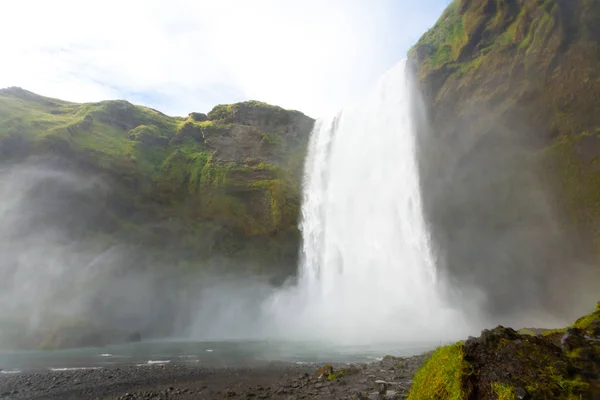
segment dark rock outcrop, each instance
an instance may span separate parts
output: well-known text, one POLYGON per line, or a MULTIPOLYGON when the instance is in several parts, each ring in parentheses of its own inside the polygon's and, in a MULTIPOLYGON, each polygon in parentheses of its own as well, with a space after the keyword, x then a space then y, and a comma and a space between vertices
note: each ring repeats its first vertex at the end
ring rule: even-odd
POLYGON ((521 335, 512 329, 499 326, 495 329, 483 331, 478 339, 471 337, 463 343, 459 343, 438 349, 417 374, 409 399, 436 398, 441 400, 461 398, 470 400, 557 399, 596 399, 600 394, 600 337, 595 334, 597 327, 600 323, 600 307, 595 312, 579 319, 572 326, 561 330, 549 331, 541 335, 521 335))

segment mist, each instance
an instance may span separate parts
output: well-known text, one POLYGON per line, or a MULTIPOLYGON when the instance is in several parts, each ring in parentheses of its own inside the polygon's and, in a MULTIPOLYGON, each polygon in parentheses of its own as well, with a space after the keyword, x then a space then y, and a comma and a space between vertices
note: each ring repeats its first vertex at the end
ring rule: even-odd
POLYGON ((475 294, 486 325, 501 324, 517 327, 529 326, 546 327, 562 326, 585 311, 594 300, 594 291, 599 277, 593 265, 591 247, 569 226, 564 210, 560 208, 557 199, 560 194, 555 177, 549 176, 542 152, 549 140, 538 133, 535 127, 516 115, 489 110, 474 100, 458 112, 452 104, 425 115, 424 110, 432 110, 434 100, 428 99, 414 111, 422 113, 423 121, 419 129, 418 155, 425 214, 433 240, 439 269, 452 286, 447 298, 453 303, 473 305, 471 295, 475 294))
MULTIPOLYGON (((428 113, 430 100, 422 98, 412 76, 406 83, 403 64, 391 70, 363 108, 344 110, 330 127, 322 119, 313 135, 313 153, 307 160, 302 226, 305 237, 298 274, 284 284, 262 271, 256 261, 235 259, 217 255, 195 260, 176 243, 183 238, 165 235, 157 248, 119 228, 112 183, 88 170, 77 169, 65 160, 42 157, 0 167, 0 348, 40 348, 73 347, 153 339, 214 340, 304 340, 354 345, 457 339, 491 325, 502 324, 517 327, 554 327, 564 325, 595 301, 593 289, 600 278, 592 266, 590 246, 570 228, 558 204, 555 181, 546 173, 538 155, 547 143, 537 135, 528 134, 532 128, 514 116, 496 114, 473 102, 460 117, 448 109, 428 113), (365 141, 365 132, 379 132, 379 137, 365 141)), ((138 214, 134 221, 141 226, 169 223, 138 214)), ((189 239, 206 248, 212 237, 189 239)), ((282 264, 281 271, 294 269, 282 264)))
POLYGON ((99 233, 97 227, 106 223, 111 189, 101 178, 92 174, 75 172, 56 159, 35 159, 23 163, 0 166, 0 255, 0 348, 64 347, 112 343, 143 339, 178 337, 200 339, 256 337, 259 330, 256 313, 262 300, 274 289, 269 276, 245 274, 239 271, 253 266, 220 257, 206 260, 196 268, 182 266, 174 253, 157 259, 155 251, 136 242, 99 233), (164 262, 171 257, 172 263, 164 262))

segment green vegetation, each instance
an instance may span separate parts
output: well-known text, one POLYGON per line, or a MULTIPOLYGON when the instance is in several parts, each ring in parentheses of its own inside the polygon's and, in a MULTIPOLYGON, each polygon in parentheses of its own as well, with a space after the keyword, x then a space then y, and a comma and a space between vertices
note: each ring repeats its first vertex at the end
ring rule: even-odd
MULTIPOLYGON (((585 0, 566 2, 548 0, 513 2, 478 0, 455 0, 437 22, 408 53, 419 76, 440 155, 450 156, 457 143, 472 143, 476 154, 479 146, 485 151, 484 141, 497 139, 500 144, 505 137, 518 139, 519 150, 526 152, 527 166, 535 165, 543 187, 552 190, 549 206, 556 210, 556 222, 568 237, 577 238, 579 255, 591 248, 600 257, 600 129, 600 115, 596 111, 600 92, 600 47, 599 40, 600 2, 585 0)), ((600 357, 600 307, 595 312, 578 320, 570 327, 547 331, 524 329, 518 333, 501 327, 483 334, 481 338, 437 351, 449 358, 446 363, 428 361, 415 378, 410 398, 468 398, 461 391, 473 390, 480 399, 514 399, 525 390, 529 398, 578 399, 600 395, 597 361, 600 357), (468 360, 469 367, 457 367, 459 360, 468 360), (461 377, 454 374, 456 370, 465 371, 461 377)), ((447 173, 447 180, 459 179, 463 176, 447 173)), ((440 174, 446 174, 445 163, 440 163, 440 174)), ((470 167, 467 158, 456 160, 470 167)))
POLYGON ((519 377, 520 383, 525 390, 535 398, 568 398, 572 395, 584 393, 590 386, 579 377, 570 375, 568 366, 568 362, 555 354, 548 348, 538 341, 529 341, 525 340, 518 344, 511 344, 511 351, 514 351, 515 362, 522 365, 523 369, 519 377))
POLYGON ((600 306, 593 313, 580 318, 571 326, 561 330, 549 331, 536 336, 529 334, 519 335, 512 329, 500 327, 482 332, 481 337, 437 349, 415 376, 409 399, 467 399, 471 393, 478 393, 478 398, 487 399, 513 400, 517 398, 517 394, 524 391, 533 399, 542 399, 546 398, 570 400, 588 397, 592 394, 597 394, 600 389, 597 377, 600 370, 596 362, 600 357, 600 306))
POLYGON ((519 334, 524 335, 535 336, 535 334, 532 330, 528 329, 521 329, 517 331, 519 334))
MULTIPOLYGON (((301 163, 295 161, 303 158, 313 120, 300 113, 254 101, 215 107, 207 116, 193 112, 186 118, 170 117, 150 108, 133 105, 125 101, 104 101, 96 103, 79 104, 43 97, 19 88, 0 89, 0 154, 5 158, 22 159, 30 155, 58 155, 71 162, 74 168, 100 174, 110 181, 117 198, 117 208, 108 211, 118 219, 119 228, 140 234, 152 242, 162 241, 141 227, 139 215, 134 222, 131 215, 145 211, 144 221, 176 220, 190 237, 219 237, 218 242, 211 238, 210 251, 242 250, 249 237, 259 236, 272 238, 261 244, 282 247, 295 256, 295 244, 288 246, 287 241, 297 242, 297 235, 288 235, 296 230, 298 211, 301 163)), ((185 246, 202 248, 192 242, 185 246)), ((98 232, 100 236, 116 232, 98 232)), ((274 249, 264 249, 264 253, 270 253, 274 249)))
POLYGON ((302 114, 297 111, 289 111, 277 106, 273 106, 266 103, 253 100, 229 105, 219 105, 213 108, 208 114, 208 118, 213 121, 218 121, 222 123, 232 123, 249 124, 262 126, 269 125, 284 125, 292 122, 293 117, 302 114), (259 116, 260 121, 256 121, 259 116))
MULTIPOLYGON (((478 2, 465 6, 464 1, 456 0, 451 3, 437 22, 418 42, 409 52, 409 56, 419 62, 419 69, 423 77, 432 71, 443 67, 456 72, 460 78, 479 69, 490 55, 494 56, 507 50, 517 48, 527 54, 531 52, 543 52, 550 36, 553 32, 558 8, 557 0, 546 0, 542 2, 527 2, 517 8, 508 4, 499 4, 494 7, 487 7, 485 2, 478 2), (477 52, 472 48, 476 44, 477 52)), ((497 62, 493 59, 486 61, 497 62)))
POLYGON ((584 316, 576 320, 572 326, 572 327, 577 328, 582 330, 588 334, 593 335, 597 335, 600 331, 600 303, 598 303, 595 312, 586 316, 584 316))
POLYGON ((462 343, 457 343, 452 345, 441 347, 436 350, 422 368, 417 373, 414 378, 413 383, 409 397, 410 400, 424 399, 439 400, 460 400, 467 399, 469 394, 465 389, 462 382, 468 377, 471 372, 469 364, 464 361, 463 356, 462 343))
POLYGON ((555 0, 508 2, 455 0, 437 22, 410 51, 409 55, 417 70, 427 102, 432 128, 439 135, 435 145, 445 152, 459 141, 458 137, 473 138, 473 144, 480 138, 505 137, 508 132, 514 132, 523 148, 528 145, 532 158, 539 162, 539 175, 548 191, 557 220, 570 237, 577 237, 580 253, 590 253, 590 257, 600 257, 600 174, 598 168, 600 114, 596 111, 600 92, 600 45, 597 40, 600 3, 586 0, 565 3, 555 0))
POLYGON ((457 59, 460 51, 465 44, 468 38, 465 31, 462 16, 458 13, 459 1, 455 0, 449 5, 433 28, 424 34, 417 44, 408 54, 416 57, 428 64, 429 68, 435 68, 442 65, 457 59))
POLYGON ((518 400, 515 392, 515 388, 509 385, 496 382, 495 381, 492 385, 494 393, 497 397, 498 400, 518 400))

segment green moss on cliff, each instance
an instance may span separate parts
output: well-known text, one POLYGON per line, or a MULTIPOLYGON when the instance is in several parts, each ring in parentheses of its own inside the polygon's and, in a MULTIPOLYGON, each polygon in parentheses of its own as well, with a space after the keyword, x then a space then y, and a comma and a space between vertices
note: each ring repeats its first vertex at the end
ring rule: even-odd
MULTIPOLYGON (((600 174, 597 157, 600 152, 600 114, 596 111, 600 98, 600 3, 586 0, 566 1, 555 0, 521 1, 470 0, 454 2, 440 20, 409 52, 421 82, 432 134, 421 141, 420 148, 424 155, 420 160, 422 170, 436 183, 423 179, 423 194, 435 241, 446 247, 448 269, 459 277, 473 274, 467 271, 470 255, 468 235, 485 238, 489 251, 476 262, 495 273, 512 267, 491 255, 495 246, 487 241, 486 232, 492 239, 488 221, 509 217, 516 226, 521 222, 529 225, 528 216, 518 220, 510 201, 501 198, 503 191, 512 191, 509 185, 493 181, 497 171, 513 170, 525 176, 533 173, 532 160, 543 153, 535 178, 544 203, 556 230, 565 233, 563 239, 549 238, 540 240, 556 241, 557 246, 549 245, 546 254, 540 249, 540 259, 549 256, 553 261, 540 266, 536 273, 560 271, 561 265, 577 257, 589 266, 600 256, 600 174), (487 192, 478 184, 478 169, 496 189, 487 192), (474 221, 464 231, 464 236, 455 230, 459 219, 474 221), (437 51, 445 47, 454 49, 438 63, 437 51), (487 219, 488 204, 496 201, 498 205, 493 210, 493 219, 487 219), (513 159, 527 160, 523 167, 516 166, 513 159), (453 34, 464 30, 466 40, 453 34), (465 192, 474 193, 463 201, 465 192), (556 258, 548 255, 555 249, 556 258), (492 259, 491 264, 486 264, 486 257, 492 259)), ((514 260, 525 259, 525 251, 512 244, 507 251, 514 260)), ((553 303, 549 292, 547 307, 556 311, 562 305, 553 303)), ((569 283, 575 286, 580 273, 573 273, 569 283)), ((491 304, 501 304, 499 292, 491 304)), ((524 187, 515 198, 529 191, 524 187)), ((573 266, 580 271, 590 268, 573 266)))
POLYGON ((419 41, 408 53, 412 59, 418 60, 421 76, 424 77, 440 68, 447 68, 451 74, 457 74, 458 79, 466 74, 473 73, 484 65, 487 57, 507 50, 521 52, 525 56, 532 52, 544 52, 556 25, 556 21, 559 10, 556 0, 548 0, 536 2, 512 3, 500 3, 487 0, 478 0, 471 2, 455 0, 446 10, 438 21, 419 41))
POLYGON ((459 6, 459 0, 454 0, 444 12, 436 24, 434 28, 425 33, 419 41, 417 46, 413 47, 409 53, 410 56, 417 57, 429 66, 427 68, 434 68, 455 60, 458 58, 461 48, 465 45, 467 38, 462 17, 458 12, 459 6))
POLYGON ((498 400, 517 400, 516 391, 515 393, 515 388, 509 385, 496 382, 493 382, 493 388, 494 392, 498 400))
MULTIPOLYGON (((248 236, 280 236, 288 240, 288 232, 296 230, 300 175, 294 160, 304 155, 312 120, 300 113, 254 101, 231 105, 217 106, 207 117, 192 113, 186 118, 170 117, 150 108, 133 105, 125 101, 105 101, 96 103, 78 104, 43 97, 19 88, 0 89, 0 154, 6 158, 23 159, 32 154, 58 156, 88 171, 101 174, 113 184, 120 210, 132 210, 141 207, 157 219, 178 217, 185 226, 188 219, 209 222, 194 229, 206 230, 206 236, 221 236, 242 242, 248 236), (230 232, 215 233, 215 225, 230 232)), ((129 217, 122 212, 117 212, 125 227, 129 217)), ((241 247, 231 242, 222 248, 241 247)))
POLYGON ((464 388, 463 382, 467 376, 471 373, 469 364, 464 361, 463 354, 462 343, 456 344, 438 348, 424 365, 417 373, 414 378, 408 400, 428 399, 435 400, 460 400, 467 399, 469 395, 469 391, 464 388))
POLYGON ((270 105, 266 103, 253 100, 229 105, 219 105, 215 107, 207 114, 209 119, 213 121, 217 121, 221 123, 229 123, 248 124, 261 127, 268 126, 272 127, 278 125, 285 125, 291 123, 296 116, 301 115, 298 111, 289 111, 277 106, 270 105))

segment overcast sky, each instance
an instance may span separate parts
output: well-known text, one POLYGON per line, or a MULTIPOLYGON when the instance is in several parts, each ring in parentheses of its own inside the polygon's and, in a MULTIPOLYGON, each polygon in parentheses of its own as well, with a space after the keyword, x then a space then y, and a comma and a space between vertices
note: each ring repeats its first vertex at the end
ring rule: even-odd
POLYGON ((98 2, 79 0, 1 0, 0 5, 0 55, 0 87, 19 86, 43 95, 74 101, 93 101, 118 98, 153 107, 172 115, 185 115, 192 111, 208 112, 214 105, 254 99, 302 111, 314 117, 323 116, 359 99, 386 70, 405 57, 407 50, 437 19, 450 0, 105 0, 98 2))

